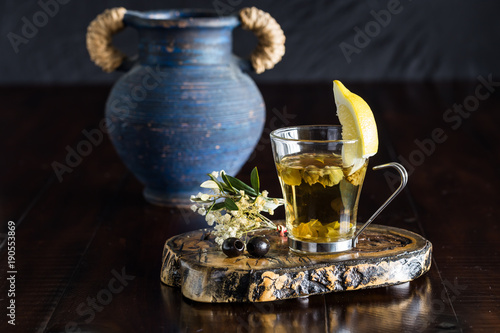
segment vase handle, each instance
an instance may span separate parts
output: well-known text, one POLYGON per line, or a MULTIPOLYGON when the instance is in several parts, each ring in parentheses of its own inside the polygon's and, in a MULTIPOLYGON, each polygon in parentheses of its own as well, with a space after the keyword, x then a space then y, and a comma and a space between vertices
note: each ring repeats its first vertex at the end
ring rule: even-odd
POLYGON ((87 47, 91 60, 105 72, 112 72, 119 68, 123 64, 129 61, 126 55, 116 48, 112 43, 112 36, 124 29, 124 24, 123 20, 126 10, 123 6, 106 10, 95 18, 89 25, 87 29, 86 42, 87 47))
POLYGON ((270 14, 254 7, 248 7, 240 10, 239 15, 240 22, 243 29, 252 31, 256 36, 258 40, 258 44, 251 54, 250 59, 251 64, 256 73, 260 74, 267 70, 272 69, 282 58, 285 52, 285 36, 283 31, 280 26, 270 14))

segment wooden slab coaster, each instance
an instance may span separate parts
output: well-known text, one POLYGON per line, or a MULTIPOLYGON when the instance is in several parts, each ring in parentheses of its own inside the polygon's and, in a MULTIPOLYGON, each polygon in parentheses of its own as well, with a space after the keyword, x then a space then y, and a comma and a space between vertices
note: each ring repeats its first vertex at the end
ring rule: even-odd
POLYGON ((281 236, 275 231, 265 230, 256 233, 266 235, 271 243, 271 249, 264 258, 251 258, 246 251, 239 257, 229 258, 219 250, 209 229, 202 229, 174 236, 165 242, 162 260, 161 281, 167 285, 180 288, 184 296, 192 300, 202 302, 261 302, 301 297, 326 293, 387 286, 414 280, 430 270, 432 245, 428 240, 412 232, 403 229, 371 224, 360 238, 357 247, 353 250, 336 254, 318 254, 302 255, 289 250, 286 237, 281 236))

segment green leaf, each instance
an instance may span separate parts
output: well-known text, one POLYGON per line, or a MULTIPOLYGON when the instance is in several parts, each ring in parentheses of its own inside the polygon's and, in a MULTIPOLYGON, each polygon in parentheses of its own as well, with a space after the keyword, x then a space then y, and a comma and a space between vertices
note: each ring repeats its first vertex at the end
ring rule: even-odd
POLYGON ((234 188, 229 179, 229 177, 233 178, 232 177, 225 174, 226 173, 221 173, 221 176, 223 180, 227 187, 227 191, 229 191, 233 193, 234 194, 239 194, 239 193, 238 189, 234 188))
POLYGON ((229 210, 239 210, 238 206, 235 203, 232 199, 228 198, 226 198, 224 202, 225 208, 229 210))
POLYGON ((254 167, 254 168, 251 173, 251 184, 256 193, 258 194, 260 189, 260 182, 257 167, 254 167))
POLYGON ((212 205, 209 210, 210 211, 214 211, 219 210, 225 208, 225 202, 220 202, 212 204, 212 205))
POLYGON ((224 190, 223 192, 226 193, 232 193, 235 191, 230 187, 225 184, 226 183, 221 183, 222 186, 224 190))
POLYGON ((250 196, 256 197, 258 194, 253 188, 243 182, 238 179, 228 175, 227 177, 229 181, 232 186, 233 187, 239 190, 243 190, 244 192, 250 196))

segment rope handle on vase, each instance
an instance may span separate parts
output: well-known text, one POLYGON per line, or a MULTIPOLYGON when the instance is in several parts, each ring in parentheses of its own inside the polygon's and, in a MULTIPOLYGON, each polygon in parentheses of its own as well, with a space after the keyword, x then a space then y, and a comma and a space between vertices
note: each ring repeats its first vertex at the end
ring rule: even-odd
POLYGON ((239 17, 243 29, 252 31, 258 39, 258 43, 256 47, 250 55, 250 61, 256 73, 260 74, 267 70, 272 69, 282 58, 285 53, 285 41, 286 39, 283 31, 275 19, 268 13, 254 7, 248 7, 240 10, 239 17))
POLYGON ((117 69, 124 61, 127 58, 126 55, 116 48, 112 43, 112 36, 124 29, 123 19, 126 12, 126 9, 122 7, 118 7, 106 10, 95 18, 89 25, 87 29, 86 42, 88 52, 92 61, 104 71, 110 73, 117 69))
MULTIPOLYGON (((250 61, 256 73, 262 73, 266 70, 272 69, 282 58, 285 52, 285 36, 280 26, 270 14, 254 7, 244 8, 239 12, 239 18, 243 29, 252 31, 256 36, 258 40, 258 44, 250 56, 250 61)), ((112 36, 124 29, 123 19, 127 9, 120 7, 106 10, 95 18, 88 26, 86 38, 87 49, 89 53, 91 60, 105 72, 112 72, 120 67, 127 58, 126 55, 116 48, 112 43, 112 36)))

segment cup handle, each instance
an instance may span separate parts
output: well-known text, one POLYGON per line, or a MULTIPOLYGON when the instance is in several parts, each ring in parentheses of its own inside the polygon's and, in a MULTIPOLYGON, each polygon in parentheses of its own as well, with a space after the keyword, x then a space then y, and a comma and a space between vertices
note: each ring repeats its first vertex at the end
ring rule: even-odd
POLYGON ((408 180, 408 174, 405 168, 399 163, 392 162, 386 164, 380 165, 373 167, 373 170, 377 170, 391 167, 397 170, 401 178, 401 182, 399 186, 391 195, 382 205, 367 221, 356 233, 354 237, 352 242, 353 242, 352 246, 355 247, 358 241, 358 237, 388 205, 403 189, 406 185, 408 180))
POLYGON ((89 25, 87 29, 86 42, 88 52, 92 61, 104 71, 109 73, 120 68, 121 65, 128 62, 126 55, 116 48, 112 43, 112 36, 124 29, 124 24, 123 20, 126 10, 123 6, 106 10, 95 18, 89 25))
POLYGON ((258 39, 258 43, 256 47, 250 55, 250 61, 253 68, 257 74, 263 73, 266 70, 272 69, 282 58, 285 52, 285 41, 286 39, 283 30, 273 17, 268 13, 254 7, 242 8, 238 15, 243 29, 252 31, 258 39))

